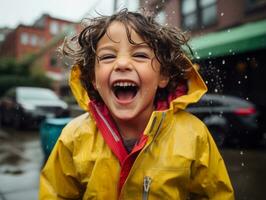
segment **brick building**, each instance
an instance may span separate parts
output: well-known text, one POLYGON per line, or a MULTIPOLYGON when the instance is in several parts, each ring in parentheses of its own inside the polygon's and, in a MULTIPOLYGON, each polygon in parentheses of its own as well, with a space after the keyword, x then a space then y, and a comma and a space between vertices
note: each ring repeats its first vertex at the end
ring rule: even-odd
POLYGON ((58 55, 57 50, 58 46, 62 41, 63 37, 63 33, 67 30, 72 34, 80 30, 79 24, 69 21, 61 19, 55 18, 47 14, 43 14, 32 26, 20 25, 15 28, 15 29, 5 36, 5 38, 2 42, 0 48, 0 57, 11 57, 20 60, 25 59, 27 55, 34 53, 39 55, 38 59, 35 62, 36 65, 41 66, 48 76, 55 80, 60 80, 63 78, 62 73, 63 69, 63 65, 62 61, 58 55))
POLYGON ((201 73, 206 81, 210 93, 218 93, 229 94, 242 97, 255 103, 260 113, 260 123, 262 127, 262 131, 266 132, 266 64, 266 0, 237 0, 233 1, 215 0, 140 0, 140 6, 145 7, 153 11, 157 14, 157 19, 162 23, 174 25, 179 27, 190 34, 191 38, 190 44, 194 52, 193 61, 199 63, 201 73))

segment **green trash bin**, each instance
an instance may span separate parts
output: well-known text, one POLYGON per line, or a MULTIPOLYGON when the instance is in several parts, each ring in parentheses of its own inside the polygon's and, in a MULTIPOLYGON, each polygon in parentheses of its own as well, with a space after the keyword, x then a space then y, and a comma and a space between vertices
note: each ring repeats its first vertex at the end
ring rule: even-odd
POLYGON ((72 118, 49 118, 45 120, 44 120, 41 125, 40 128, 40 133, 41 145, 44 156, 45 161, 47 160, 57 140, 60 135, 62 130, 64 127, 72 118))

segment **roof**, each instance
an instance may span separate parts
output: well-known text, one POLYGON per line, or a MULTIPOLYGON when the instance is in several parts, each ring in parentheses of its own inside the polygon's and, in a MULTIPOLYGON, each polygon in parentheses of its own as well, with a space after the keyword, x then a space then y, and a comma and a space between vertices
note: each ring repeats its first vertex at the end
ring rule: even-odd
POLYGON ((234 55, 240 53, 262 49, 266 49, 266 20, 259 21, 250 23, 233 28, 196 37, 191 40, 190 44, 194 52, 197 59, 204 59, 217 57, 229 55, 234 55))

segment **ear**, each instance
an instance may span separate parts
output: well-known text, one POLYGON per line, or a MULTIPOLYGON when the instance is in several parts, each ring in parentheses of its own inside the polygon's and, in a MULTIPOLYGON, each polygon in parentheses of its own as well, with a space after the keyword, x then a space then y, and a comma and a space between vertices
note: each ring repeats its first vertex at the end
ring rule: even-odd
POLYGON ((160 75, 160 79, 158 84, 159 88, 165 88, 167 85, 169 81, 169 77, 164 75, 160 75))

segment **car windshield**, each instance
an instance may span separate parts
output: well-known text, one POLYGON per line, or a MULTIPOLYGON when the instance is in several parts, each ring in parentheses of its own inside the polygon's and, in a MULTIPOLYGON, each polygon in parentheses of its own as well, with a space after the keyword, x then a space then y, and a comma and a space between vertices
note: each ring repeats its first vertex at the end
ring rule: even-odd
POLYGON ((47 89, 30 89, 26 88, 28 89, 19 89, 18 92, 18 98, 22 100, 58 100, 58 98, 56 94, 54 92, 47 89))

